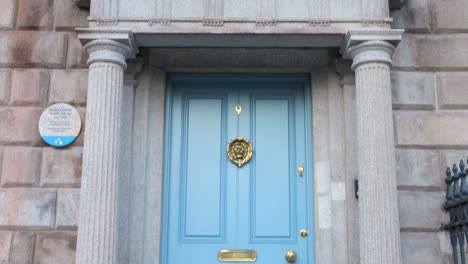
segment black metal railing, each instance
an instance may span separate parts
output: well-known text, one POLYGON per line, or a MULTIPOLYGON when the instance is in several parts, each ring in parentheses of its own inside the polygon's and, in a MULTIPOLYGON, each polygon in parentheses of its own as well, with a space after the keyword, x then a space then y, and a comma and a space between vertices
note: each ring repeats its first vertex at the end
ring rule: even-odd
POLYGON ((442 225, 442 229, 450 232, 450 239, 453 251, 454 264, 466 264, 465 251, 465 245, 468 240, 468 184, 467 179, 468 171, 463 160, 461 160, 458 167, 455 163, 452 168, 448 167, 447 166, 445 183, 447 184, 446 201, 444 208, 449 214, 450 221, 448 224, 442 225))

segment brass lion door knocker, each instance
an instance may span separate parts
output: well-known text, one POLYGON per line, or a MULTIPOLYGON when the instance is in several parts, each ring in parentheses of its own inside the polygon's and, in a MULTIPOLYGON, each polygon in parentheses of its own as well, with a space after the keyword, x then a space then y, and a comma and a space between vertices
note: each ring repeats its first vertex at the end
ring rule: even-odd
POLYGON ((246 139, 242 137, 236 137, 229 142, 227 146, 227 153, 230 160, 234 163, 238 165, 238 167, 241 167, 251 159, 253 154, 253 148, 250 142, 246 139))

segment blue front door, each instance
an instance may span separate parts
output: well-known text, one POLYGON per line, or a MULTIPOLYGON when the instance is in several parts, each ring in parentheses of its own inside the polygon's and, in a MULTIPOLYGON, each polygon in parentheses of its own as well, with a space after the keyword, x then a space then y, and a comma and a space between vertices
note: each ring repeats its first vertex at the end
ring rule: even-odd
POLYGON ((313 247, 314 239, 313 228, 312 181, 311 153, 309 76, 300 74, 285 75, 173 74, 168 77, 166 129, 166 151, 161 264, 213 264, 225 262, 255 262, 261 264, 275 264, 288 263, 284 255, 289 251, 294 251, 297 256, 296 264, 314 264, 313 247), (226 148, 230 140, 239 136, 249 139, 253 147, 253 156, 242 168, 229 160, 226 148), (305 168, 303 174, 298 171, 299 167, 305 168))

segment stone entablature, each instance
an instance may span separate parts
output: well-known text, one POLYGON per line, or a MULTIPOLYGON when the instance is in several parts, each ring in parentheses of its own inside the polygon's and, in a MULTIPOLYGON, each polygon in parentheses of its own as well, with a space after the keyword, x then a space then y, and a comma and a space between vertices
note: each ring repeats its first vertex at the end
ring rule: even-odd
POLYGON ((127 28, 136 33, 199 33, 238 34, 252 33, 271 34, 309 34, 313 33, 330 34, 344 34, 351 28, 356 29, 370 27, 389 28, 392 20, 389 15, 389 5, 388 0, 291 0, 285 1, 265 0, 111 0, 93 1, 91 5, 90 27, 117 28, 127 28))

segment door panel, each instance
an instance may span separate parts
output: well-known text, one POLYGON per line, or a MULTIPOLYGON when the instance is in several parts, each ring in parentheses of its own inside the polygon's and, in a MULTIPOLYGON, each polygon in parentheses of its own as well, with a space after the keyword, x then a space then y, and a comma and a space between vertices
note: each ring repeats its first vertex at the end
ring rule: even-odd
POLYGON ((255 168, 250 176, 252 185, 251 192, 252 202, 253 241, 264 239, 278 239, 282 240, 291 238, 291 222, 292 214, 290 205, 292 196, 289 175, 290 177, 289 139, 288 100, 262 99, 254 98, 253 103, 253 110, 254 126, 252 127, 254 147, 256 151, 254 162, 255 168))
POLYGON ((255 250, 257 254, 256 264, 287 263, 284 256, 288 250, 295 250, 298 254, 297 264, 313 263, 313 235, 302 238, 299 234, 301 229, 313 230, 311 191, 312 174, 307 169, 311 157, 307 157, 306 133, 309 122, 306 118, 308 79, 307 75, 177 75, 170 75, 168 87, 168 111, 166 129, 166 166, 165 170, 162 251, 162 264, 210 264, 221 263, 218 259, 218 252, 223 249, 238 250, 255 250), (251 141, 254 151, 252 159, 241 168, 227 159, 226 146, 229 140, 241 135, 251 141), (306 167, 306 172, 301 178, 296 170, 299 165, 306 167), (236 114, 236 106, 241 106, 240 114, 236 114))
POLYGON ((224 226, 223 204, 225 200, 223 187, 225 186, 221 163, 222 159, 222 146, 225 138, 223 126, 223 112, 222 110, 223 98, 203 99, 207 96, 199 98, 195 97, 187 98, 184 108, 185 122, 185 126, 182 131, 187 133, 182 137, 187 141, 183 143, 182 153, 187 155, 181 160, 188 163, 182 165, 181 170, 182 178, 181 189, 180 193, 183 198, 179 206, 182 210, 182 219, 185 223, 184 238, 201 238, 206 239, 211 238, 220 239, 224 226))

